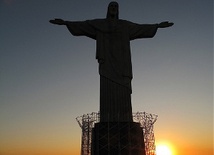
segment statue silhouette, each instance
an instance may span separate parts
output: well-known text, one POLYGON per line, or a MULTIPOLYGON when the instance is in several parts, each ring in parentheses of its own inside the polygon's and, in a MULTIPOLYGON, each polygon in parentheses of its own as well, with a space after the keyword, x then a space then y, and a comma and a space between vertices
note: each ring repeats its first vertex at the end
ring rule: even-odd
POLYGON ((119 6, 117 2, 110 2, 108 6, 107 16, 103 19, 98 19, 82 21, 66 21, 59 19, 50 20, 50 23, 60 25, 65 25, 73 36, 86 36, 95 40, 96 40, 96 58, 99 64, 100 84, 100 122, 113 122, 117 121, 122 122, 132 122, 131 90, 132 70, 131 60, 130 45, 130 41, 135 39, 144 38, 150 38, 154 37, 158 28, 165 28, 170 27, 174 24, 167 21, 156 24, 139 24, 124 20, 119 19, 119 6))

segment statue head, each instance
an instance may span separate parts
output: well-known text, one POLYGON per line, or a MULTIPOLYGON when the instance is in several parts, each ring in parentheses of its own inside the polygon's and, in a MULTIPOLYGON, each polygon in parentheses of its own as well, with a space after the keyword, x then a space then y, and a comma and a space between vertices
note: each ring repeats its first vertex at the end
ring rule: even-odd
POLYGON ((119 4, 115 1, 113 1, 109 3, 108 8, 107 14, 107 18, 114 19, 118 19, 119 17, 119 4))

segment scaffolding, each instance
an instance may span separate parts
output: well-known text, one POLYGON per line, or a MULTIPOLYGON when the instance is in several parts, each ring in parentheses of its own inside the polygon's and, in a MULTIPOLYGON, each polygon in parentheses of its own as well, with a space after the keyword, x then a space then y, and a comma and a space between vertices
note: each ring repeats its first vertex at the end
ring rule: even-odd
MULTIPOLYGON (((133 121, 139 123, 143 130, 145 146, 146 155, 155 155, 155 140, 153 126, 157 119, 157 115, 144 112, 136 112, 134 113, 133 114, 133 121)), ((95 112, 93 112, 89 114, 85 114, 76 118, 77 121, 82 130, 81 149, 81 155, 91 155, 91 151, 92 135, 92 130, 94 127, 96 122, 97 124, 100 120, 100 116, 99 113, 95 112)))

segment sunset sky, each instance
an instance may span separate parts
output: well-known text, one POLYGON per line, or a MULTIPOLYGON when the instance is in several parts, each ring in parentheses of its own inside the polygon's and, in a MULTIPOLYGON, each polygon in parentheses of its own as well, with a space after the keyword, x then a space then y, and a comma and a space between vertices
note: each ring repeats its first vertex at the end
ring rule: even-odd
MULTIPOLYGON (((95 59, 95 51, 96 45, 94 40, 84 37, 75 37, 71 35, 65 26, 50 25, 49 20, 55 18, 60 18, 73 21, 83 21, 88 19, 105 18, 109 0, 7 0, 0 0, 0 78, 0 155, 80 155, 81 130, 75 118, 83 114, 99 111, 99 82, 98 65, 95 59)), ((154 126, 156 145, 165 144, 173 150, 173 155, 213 155, 213 23, 213 0, 118 0, 120 9, 119 18, 128 20, 133 22, 150 24, 168 21, 176 23, 173 27, 165 29, 159 29, 155 37, 151 39, 140 39, 131 42, 133 72, 134 76, 132 83, 133 90, 132 99, 133 112, 142 111, 158 115, 158 119, 154 126)))

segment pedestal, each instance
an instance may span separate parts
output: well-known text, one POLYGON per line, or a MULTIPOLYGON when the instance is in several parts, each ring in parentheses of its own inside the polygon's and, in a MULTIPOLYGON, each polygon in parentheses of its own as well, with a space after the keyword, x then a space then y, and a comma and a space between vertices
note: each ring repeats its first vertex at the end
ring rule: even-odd
POLYGON ((92 138, 91 155, 145 155, 145 148, 143 132, 142 128, 140 127, 140 123, 132 122, 99 122, 101 123, 96 123, 94 128, 92 130, 92 138))

